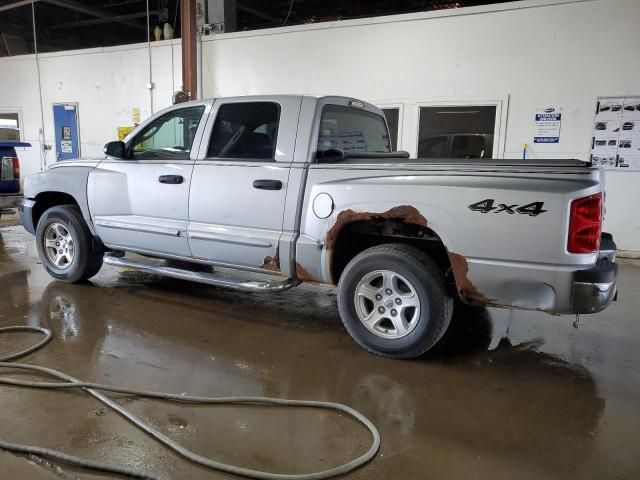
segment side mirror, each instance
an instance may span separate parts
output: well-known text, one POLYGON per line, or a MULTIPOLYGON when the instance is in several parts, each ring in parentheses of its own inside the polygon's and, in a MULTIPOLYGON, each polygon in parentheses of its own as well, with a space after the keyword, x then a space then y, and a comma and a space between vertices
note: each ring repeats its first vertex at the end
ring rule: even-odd
POLYGON ((118 159, 126 159, 125 146, 124 142, 120 141, 113 141, 106 144, 104 148, 104 152, 107 156, 112 157, 118 159))

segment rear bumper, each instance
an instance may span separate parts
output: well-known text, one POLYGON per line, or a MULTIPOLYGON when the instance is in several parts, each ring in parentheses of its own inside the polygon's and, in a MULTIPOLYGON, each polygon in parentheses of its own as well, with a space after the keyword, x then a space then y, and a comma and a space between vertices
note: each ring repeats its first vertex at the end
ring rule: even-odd
POLYGON ((22 194, 0 194, 0 209, 5 208, 15 208, 22 197, 22 194))
POLYGON ((33 223, 33 218, 32 211, 35 204, 34 200, 27 199, 22 197, 19 201, 17 206, 21 222, 24 228, 31 234, 35 235, 35 227, 33 223))
POLYGON ((617 279, 618 267, 615 261, 616 246, 611 235, 606 233, 602 235, 600 255, 596 265, 589 269, 576 271, 573 275, 572 304, 572 313, 580 313, 584 314, 601 312, 616 298, 617 288, 617 279))

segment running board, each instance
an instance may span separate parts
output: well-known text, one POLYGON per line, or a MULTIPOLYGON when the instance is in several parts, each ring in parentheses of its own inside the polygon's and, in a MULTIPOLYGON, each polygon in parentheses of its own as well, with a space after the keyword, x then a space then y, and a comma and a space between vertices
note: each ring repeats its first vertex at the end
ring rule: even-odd
POLYGON ((296 286, 301 283, 291 278, 287 278, 283 280, 258 281, 256 280, 242 280, 229 277, 226 278, 219 274, 192 271, 128 259, 123 257, 117 257, 109 254, 105 254, 104 259, 105 263, 113 266, 133 269, 148 273, 211 285, 224 287, 237 290, 259 292, 274 292, 283 291, 296 286))

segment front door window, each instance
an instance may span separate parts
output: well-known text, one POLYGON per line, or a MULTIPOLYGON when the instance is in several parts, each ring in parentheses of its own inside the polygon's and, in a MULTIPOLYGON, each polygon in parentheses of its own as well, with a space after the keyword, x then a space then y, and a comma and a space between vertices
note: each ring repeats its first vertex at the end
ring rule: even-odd
POLYGON ((135 137, 131 143, 130 157, 136 159, 189 159, 195 134, 204 110, 204 106, 196 106, 171 111, 159 117, 148 125, 135 137))

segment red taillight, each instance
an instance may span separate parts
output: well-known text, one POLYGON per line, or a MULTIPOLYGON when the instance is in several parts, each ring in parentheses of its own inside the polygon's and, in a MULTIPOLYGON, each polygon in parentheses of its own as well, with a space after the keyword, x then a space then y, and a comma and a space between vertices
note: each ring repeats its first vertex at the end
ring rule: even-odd
POLYGON ((13 164, 13 174, 14 180, 19 180, 20 178, 20 166, 19 159, 15 156, 12 160, 13 164))
POLYGON ((574 200, 571 204, 569 224, 569 232, 567 244, 567 248, 570 253, 592 253, 599 250, 601 233, 602 219, 602 194, 598 193, 590 196, 574 200))

